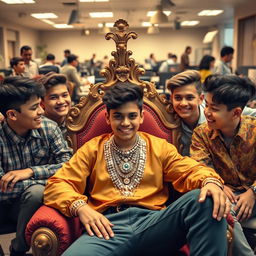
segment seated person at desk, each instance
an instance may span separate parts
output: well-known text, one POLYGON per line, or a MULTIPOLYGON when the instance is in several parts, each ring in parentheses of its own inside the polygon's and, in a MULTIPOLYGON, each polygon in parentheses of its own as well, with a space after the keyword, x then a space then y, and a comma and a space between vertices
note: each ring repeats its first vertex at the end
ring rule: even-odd
POLYGON ((0 222, 4 222, 7 217, 17 221, 17 228, 16 237, 11 241, 10 252, 11 256, 25 255, 25 251, 29 250, 25 240, 25 229, 28 222, 36 210, 42 205, 44 186, 48 178, 56 172, 61 167, 64 162, 68 161, 71 156, 71 152, 62 136, 61 132, 55 123, 43 116, 43 110, 40 105, 41 98, 44 93, 44 88, 38 83, 28 78, 18 77, 9 77, 4 80, 0 87, 0 111, 5 117, 0 126, 0 222))
POLYGON ((60 73, 60 66, 55 63, 55 55, 54 55, 50 53, 48 54, 47 54, 46 58, 46 62, 43 64, 39 66, 39 73, 42 74, 47 74, 47 73, 52 71, 58 73, 60 73))
POLYGON ((106 120, 114 132, 96 137, 84 144, 66 164, 53 176, 49 179, 44 195, 44 204, 57 209, 67 216, 78 216, 86 229, 85 233, 64 252, 63 256, 74 255, 92 256, 116 255, 120 256, 137 255, 162 255, 167 249, 171 254, 188 242, 190 247, 191 255, 212 255, 225 256, 227 252, 226 230, 227 224, 224 218, 230 209, 230 205, 222 189, 222 181, 213 169, 199 164, 190 158, 179 155, 175 147, 165 140, 143 132, 138 132, 139 127, 143 120, 143 89, 135 84, 118 82, 106 92, 103 99, 107 109, 106 120), (168 182, 172 183, 175 188, 181 192, 192 190, 166 208, 165 204, 169 195, 168 182))
POLYGON ((168 53, 168 57, 166 61, 163 61, 159 68, 159 73, 167 72, 171 72, 171 67, 177 63, 174 62, 173 55, 172 53, 168 53))
POLYGON ((46 92, 42 99, 41 104, 44 110, 44 116, 56 122, 61 130, 64 138, 66 138, 67 131, 65 121, 68 113, 71 107, 71 99, 69 91, 69 87, 67 79, 65 75, 61 74, 57 74, 53 72, 50 72, 38 80, 44 85, 46 92))
MULTIPOLYGON (((187 70, 176 75, 170 78, 167 83, 167 87, 171 92, 171 98, 175 112, 178 114, 182 121, 181 124, 182 131, 182 135, 180 139, 180 143, 182 144, 182 149, 181 154, 185 156, 189 156, 189 152, 191 141, 192 136, 194 128, 206 121, 204 113, 205 104, 204 100, 204 96, 202 92, 202 87, 200 73, 194 70, 187 70)), ((256 116, 256 109, 245 107, 243 110, 243 115, 256 116)))
POLYGON ((239 221, 247 220, 251 217, 256 215, 255 197, 256 193, 256 168, 255 164, 256 154, 256 117, 242 116, 242 111, 246 104, 255 94, 255 87, 253 83, 246 79, 228 75, 224 76, 213 75, 208 77, 205 82, 205 99, 206 105, 204 111, 207 121, 195 129, 192 137, 192 141, 190 153, 192 158, 213 168, 221 176, 224 181, 224 191, 233 205, 231 212, 235 220, 234 230, 233 253, 234 256, 251 256, 255 255, 248 243, 245 237, 239 221))

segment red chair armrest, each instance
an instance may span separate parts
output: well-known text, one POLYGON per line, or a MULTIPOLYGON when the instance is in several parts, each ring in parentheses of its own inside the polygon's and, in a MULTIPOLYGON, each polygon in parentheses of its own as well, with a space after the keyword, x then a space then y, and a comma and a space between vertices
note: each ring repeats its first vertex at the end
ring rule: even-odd
POLYGON ((60 254, 66 250, 68 246, 82 234, 81 224, 80 223, 79 218, 70 218, 65 216, 58 211, 52 208, 45 206, 41 206, 32 217, 27 225, 25 233, 28 245, 31 245, 32 236, 34 232, 40 228, 44 227, 49 229, 56 235, 58 242, 58 253, 60 254))

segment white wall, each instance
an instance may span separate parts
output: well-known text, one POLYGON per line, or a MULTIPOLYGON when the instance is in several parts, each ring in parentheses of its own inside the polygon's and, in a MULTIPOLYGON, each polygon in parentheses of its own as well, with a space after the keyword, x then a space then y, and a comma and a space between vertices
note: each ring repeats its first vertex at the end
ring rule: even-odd
MULTIPOLYGON (((170 29, 161 29, 160 34, 150 35, 146 34, 146 29, 130 29, 138 34, 138 38, 134 40, 130 39, 128 43, 128 49, 132 51, 133 53, 132 57, 135 58, 138 63, 144 63, 144 59, 148 57, 150 53, 154 53, 158 61, 166 58, 168 52, 175 53, 179 59, 181 54, 183 53, 186 46, 190 45, 193 49, 190 59, 191 59, 191 64, 199 64, 195 62, 195 49, 205 47, 202 41, 207 31, 207 28, 194 28, 186 29, 182 29, 177 31, 170 29)), ((113 40, 107 41, 102 34, 99 34, 95 31, 92 32, 90 36, 85 37, 80 35, 80 31, 76 30, 77 31, 44 31, 40 32, 40 43, 48 45, 46 49, 48 53, 53 53, 56 57, 56 61, 62 61, 64 49, 70 49, 72 53, 78 55, 80 62, 90 58, 93 53, 96 53, 96 59, 101 60, 105 54, 110 57, 111 51, 115 51, 115 44, 113 40)))
MULTIPOLYGON (((35 30, 31 29, 4 21, 0 19, 0 26, 3 30, 3 38, 1 38, 1 50, 0 54, 3 56, 4 60, 3 62, 0 62, 0 67, 7 67, 9 66, 9 62, 7 46, 7 30, 13 30, 18 32, 17 44, 19 45, 18 48, 22 46, 23 45, 27 45, 31 46, 35 54, 36 52, 36 47, 38 44, 39 36, 39 32, 35 30)), ((18 57, 19 55, 19 49, 17 49, 16 53, 18 57)), ((34 57, 36 57, 35 55, 34 53, 34 57)))

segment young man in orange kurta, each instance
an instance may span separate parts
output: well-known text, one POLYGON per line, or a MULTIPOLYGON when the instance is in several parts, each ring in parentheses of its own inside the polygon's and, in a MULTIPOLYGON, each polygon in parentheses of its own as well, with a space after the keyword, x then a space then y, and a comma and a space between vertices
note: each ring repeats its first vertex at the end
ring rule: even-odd
POLYGON ((113 132, 96 137, 83 145, 68 163, 49 179, 44 198, 45 204, 59 210, 67 216, 78 216, 87 231, 65 251, 64 255, 89 256, 116 255, 120 256, 133 255, 163 255, 167 252, 171 255, 185 244, 189 243, 191 255, 201 255, 224 256, 227 252, 226 232, 227 224, 224 218, 230 208, 222 189, 222 179, 210 168, 200 164, 190 158, 181 156, 173 145, 164 140, 143 132, 138 132, 139 127, 143 120, 143 92, 140 86, 129 83, 117 83, 105 93, 103 100, 107 109, 106 120, 111 126, 113 132), (181 192, 192 190, 166 208, 165 204, 169 196, 168 182, 172 183, 175 189, 181 192))

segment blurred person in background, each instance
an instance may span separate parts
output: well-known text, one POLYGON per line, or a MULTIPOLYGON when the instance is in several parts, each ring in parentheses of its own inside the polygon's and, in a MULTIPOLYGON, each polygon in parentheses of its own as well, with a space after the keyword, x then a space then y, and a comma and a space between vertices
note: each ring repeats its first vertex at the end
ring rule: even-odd
POLYGON ((11 76, 24 76, 25 68, 25 64, 23 59, 19 57, 13 57, 10 61, 10 65, 12 69, 12 73, 11 76))
POLYGON ((213 56, 209 55, 204 55, 201 60, 199 66, 199 71, 201 78, 201 83, 205 83, 204 82, 207 77, 213 73, 214 66, 215 62, 215 58, 213 56))
POLYGON ((26 77, 33 78, 37 77, 39 73, 38 72, 38 66, 36 62, 32 60, 32 48, 30 46, 26 45, 21 47, 20 52, 21 57, 24 61, 25 65, 25 69, 24 76, 26 77))

